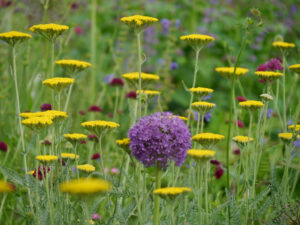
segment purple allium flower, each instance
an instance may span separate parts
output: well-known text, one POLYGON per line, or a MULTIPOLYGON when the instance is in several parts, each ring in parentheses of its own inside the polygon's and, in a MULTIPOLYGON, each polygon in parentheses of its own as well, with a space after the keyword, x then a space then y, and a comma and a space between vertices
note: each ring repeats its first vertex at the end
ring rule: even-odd
POLYGON ((76 26, 74 29, 76 34, 77 33, 79 35, 83 34, 83 31, 81 27, 80 26, 76 26))
POLYGON ((164 17, 161 21, 162 28, 162 32, 165 36, 166 35, 168 34, 171 23, 170 20, 169 20, 165 18, 164 17))
POLYGON ((7 148, 8 150, 6 143, 2 142, 0 142, 0 151, 7 152, 7 148))
POLYGON ((41 111, 45 111, 53 109, 52 108, 51 104, 47 103, 44 104, 40 106, 41 111))
POLYGON ((257 71, 274 71, 278 70, 282 71, 283 70, 282 63, 281 59, 275 58, 270 59, 267 63, 260 65, 257 69, 257 71))
POLYGON ((171 71, 172 70, 176 70, 178 68, 178 64, 176 62, 172 62, 170 66, 171 71))
POLYGON ((110 82, 109 84, 112 86, 122 86, 120 87, 124 86, 124 81, 120 78, 113 78, 110 82))
POLYGON ((168 166, 168 160, 173 160, 176 166, 180 166, 185 160, 187 154, 187 150, 191 148, 191 134, 185 123, 177 117, 174 117, 172 113, 168 112, 158 112, 141 118, 128 132, 128 136, 131 140, 130 147, 132 154, 135 158, 143 163, 146 167, 159 165, 160 167, 164 168, 168 166))

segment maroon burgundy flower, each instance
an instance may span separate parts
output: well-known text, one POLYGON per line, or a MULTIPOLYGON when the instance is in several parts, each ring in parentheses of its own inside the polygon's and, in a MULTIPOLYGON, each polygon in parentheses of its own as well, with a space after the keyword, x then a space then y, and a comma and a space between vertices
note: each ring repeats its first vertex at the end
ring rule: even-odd
POLYGON ((52 108, 51 104, 46 103, 40 106, 41 111, 45 111, 53 109, 52 108))
POLYGON ((75 2, 71 4, 71 8, 74 10, 78 9, 79 7, 78 3, 75 2))
POLYGON ((86 144, 86 142, 87 141, 83 140, 79 143, 82 144, 86 144))
POLYGON ((1 0, 1 7, 5 8, 6 7, 10 6, 12 2, 13 1, 1 0))
POLYGON ((7 152, 8 147, 7 147, 6 143, 2 142, 0 142, 0 150, 4 152, 7 152))
POLYGON ((110 82, 109 84, 112 86, 122 86, 120 87, 124 86, 124 81, 120 78, 113 78, 110 82))
POLYGON ((94 134, 90 134, 92 135, 88 135, 88 140, 98 142, 98 137, 94 134))
POLYGON ((232 152, 234 153, 232 154, 239 155, 241 154, 240 149, 236 149, 232 152))
POLYGON ((237 96, 237 100, 240 102, 248 101, 245 99, 247 98, 245 98, 242 96, 237 96))
POLYGON ((214 177, 215 175, 216 179, 220 179, 224 173, 224 170, 219 166, 217 166, 215 170, 214 177))
POLYGON ((79 35, 83 34, 83 31, 81 27, 77 26, 74 28, 74 29, 77 34, 79 35))
MULTIPOLYGON (((50 167, 47 167, 47 170, 45 166, 44 165, 42 171, 40 165, 38 168, 38 178, 40 181, 44 178, 45 178, 47 173, 49 173, 50 169, 50 167)), ((36 176, 36 170, 35 168, 33 175, 35 178, 36 176)))
POLYGON ((83 116, 87 114, 86 113, 84 110, 80 110, 79 113, 79 114, 83 116))
POLYGON ((113 118, 113 112, 108 112, 107 115, 108 117, 113 118))
POLYGON ((213 165, 217 166, 221 165, 220 161, 216 160, 210 160, 210 163, 213 165))
POLYGON ((244 128, 244 125, 242 121, 240 119, 239 121, 238 119, 237 124, 239 128, 244 128))
POLYGON ((90 112, 102 112, 102 108, 99 107, 95 105, 93 105, 87 110, 90 112))
POLYGON ((49 140, 45 140, 41 142, 43 143, 42 144, 46 146, 50 146, 52 144, 49 140))
POLYGON ((130 98, 135 99, 137 98, 137 95, 135 91, 131 91, 126 94, 126 98, 130 98))
POLYGON ((98 153, 94 153, 96 154, 93 154, 91 158, 92 160, 99 159, 100 159, 100 154, 98 153))

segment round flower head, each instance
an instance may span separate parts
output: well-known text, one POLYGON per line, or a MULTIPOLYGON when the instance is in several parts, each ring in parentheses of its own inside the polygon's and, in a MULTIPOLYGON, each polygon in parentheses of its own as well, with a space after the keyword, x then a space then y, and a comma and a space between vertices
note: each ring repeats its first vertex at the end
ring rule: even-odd
POLYGON ((28 39, 30 39, 32 36, 30 34, 14 31, 9 31, 11 32, 0 33, 0 40, 1 40, 12 46, 15 46, 16 44, 28 39))
POLYGON ((121 22, 125 23, 127 25, 135 30, 135 31, 140 32, 144 30, 148 27, 154 23, 160 21, 156 18, 147 16, 138 15, 134 15, 134 16, 123 17, 121 18, 121 22))
POLYGON ((189 35, 181 36, 180 39, 186 41, 195 49, 200 49, 211 42, 215 40, 215 38, 211 36, 200 34, 191 34, 189 35))
POLYGON ((295 132, 299 132, 300 130, 300 124, 296 124, 298 125, 289 125, 288 128, 289 129, 295 132))
POLYGON ((273 99, 273 97, 269 94, 262 94, 259 96, 263 99, 262 100, 266 102, 274 100, 273 99))
POLYGON ((172 200, 178 196, 178 195, 190 192, 192 191, 192 189, 187 187, 168 187, 164 188, 155 189, 152 194, 158 195, 162 198, 163 198, 167 200, 172 200))
POLYGON ((131 141, 130 142, 130 138, 123 138, 125 139, 117 140, 116 141, 117 145, 121 147, 123 149, 129 154, 131 154, 131 152, 129 148, 129 145, 131 141))
POLYGON ((87 138, 87 136, 83 134, 77 133, 74 133, 70 134, 64 134, 64 138, 66 139, 73 144, 79 143, 87 138))
POLYGON ((219 134, 209 133, 199 133, 201 134, 197 134, 192 137, 192 141, 195 141, 204 147, 209 148, 213 146, 217 143, 223 139, 224 139, 224 136, 219 134))
POLYGON ((61 158, 74 159, 75 159, 75 155, 78 160, 79 156, 80 155, 76 155, 72 153, 61 153, 61 158))
POLYGON ((77 168, 78 170, 88 172, 94 172, 95 171, 95 167, 92 165, 88 164, 84 164, 82 165, 78 165, 77 168))
POLYGON ((189 149, 191 150, 188 150, 187 154, 195 160, 198 161, 207 161, 214 157, 214 156, 216 152, 212 150, 193 149, 189 149))
MULTIPOLYGON (((141 90, 142 95, 144 95, 148 97, 152 97, 155 96, 160 95, 160 92, 159 91, 149 90, 141 90)), ((136 92, 137 96, 139 94, 139 90, 137 90, 136 92)))
POLYGON ((294 64, 296 65, 292 65, 288 67, 290 70, 298 74, 300 74, 300 64, 294 64))
POLYGON ((206 113, 217 105, 213 104, 215 103, 211 103, 203 101, 198 101, 200 102, 196 102, 192 103, 192 108, 193 108, 201 114, 205 114, 206 113))
POLYGON ((54 155, 39 155, 35 157, 36 159, 37 160, 43 162, 48 162, 57 161, 58 159, 58 157, 54 155))
POLYGON ((286 142, 290 142, 291 140, 300 138, 300 135, 296 135, 293 133, 279 133, 278 136, 282 141, 286 142))
POLYGON ((256 71, 255 74, 260 78, 265 80, 266 81, 272 82, 272 81, 277 79, 283 76, 283 73, 271 71, 256 71))
POLYGON ((191 93, 192 93, 199 97, 200 98, 206 97, 207 96, 213 92, 213 89, 200 87, 194 87, 196 88, 191 88, 189 89, 191 93))
MULTIPOLYGON (((139 73, 137 72, 133 72, 131 73, 127 73, 122 75, 123 78, 130 83, 134 85, 137 85, 139 80, 139 73)), ((161 78, 157 75, 155 74, 143 73, 142 71, 141 76, 142 81, 143 79, 143 84, 148 83, 152 81, 156 81, 160 79, 161 78)))
POLYGON ((0 193, 9 193, 14 192, 16 188, 15 187, 14 185, 8 182, 1 180, 0 181, 0 193))
POLYGON ((44 81, 43 80, 43 84, 53 89, 58 92, 62 91, 65 88, 72 84, 73 84, 75 79, 71 78, 56 77, 54 78, 48 79, 44 81))
POLYGON ((44 37, 50 41, 53 41, 65 31, 69 29, 69 27, 65 25, 61 25, 52 23, 48 24, 42 24, 31 26, 29 29, 33 32, 39 33, 40 35, 44 37))
POLYGON ((91 66, 91 64, 87 62, 78 60, 66 59, 62 59, 64 60, 60 60, 56 61, 56 64, 60 66, 64 69, 66 70, 70 70, 71 72, 76 73, 81 71, 91 66))
POLYGON ((49 126, 54 122, 49 118, 47 117, 32 117, 30 118, 24 119, 22 122, 22 124, 32 129, 36 130, 40 130, 49 126))
POLYGON ((59 187, 61 192, 64 192, 77 195, 87 195, 105 192, 111 190, 112 185, 108 182, 107 181, 95 178, 82 178, 78 179, 72 180, 62 183, 59 187))
POLYGON ((295 46, 295 44, 294 43, 290 43, 281 41, 276 41, 272 43, 272 47, 273 46, 282 50, 294 48, 295 46))
POLYGON ((173 160, 176 166, 180 166, 185 160, 187 151, 191 146, 190 138, 191 138, 190 132, 185 123, 179 118, 168 112, 158 112, 141 118, 129 131, 128 136, 131 140, 130 147, 132 154, 137 160, 142 162, 146 167, 153 166, 159 166, 163 168, 168 167, 168 160, 173 160))
POLYGON ((254 141, 254 139, 250 137, 250 138, 246 136, 236 136, 232 138, 233 141, 242 146, 245 145, 250 142, 254 141))
MULTIPOLYGON (((227 78, 231 78, 234 74, 234 67, 218 67, 214 69, 216 70, 215 71, 219 73, 224 77, 227 78)), ((250 71, 249 70, 245 68, 239 67, 237 67, 235 73, 236 77, 239 77, 246 74, 246 73, 250 71)))
POLYGON ((96 121, 90 121, 81 123, 82 126, 88 130, 92 132, 97 134, 99 136, 102 132, 114 129, 119 127, 120 125, 117 123, 109 121, 104 121, 98 120, 96 121))
POLYGON ((241 107, 247 109, 252 110, 256 110, 262 108, 264 105, 264 103, 260 101, 250 100, 246 100, 248 101, 240 102, 239 104, 241 107))

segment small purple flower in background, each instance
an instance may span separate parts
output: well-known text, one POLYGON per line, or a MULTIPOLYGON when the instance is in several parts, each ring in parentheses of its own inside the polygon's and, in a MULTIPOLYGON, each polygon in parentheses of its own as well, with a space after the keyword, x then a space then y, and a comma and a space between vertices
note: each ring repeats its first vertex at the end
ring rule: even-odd
POLYGON ((71 9, 74 10, 78 9, 79 7, 78 3, 75 2, 71 4, 71 9))
POLYGON ((162 32, 165 36, 166 35, 168 34, 171 23, 170 20, 169 20, 165 18, 164 17, 161 21, 162 28, 162 32))
POLYGON ((257 71, 274 71, 278 70, 282 71, 283 69, 282 64, 282 60, 278 58, 273 58, 271 59, 267 62, 264 64, 260 65, 257 69, 257 71))
POLYGON ((99 214, 95 213, 96 214, 93 214, 92 220, 101 220, 101 216, 99 214))
POLYGON ((171 71, 172 70, 176 70, 178 68, 178 64, 176 62, 172 62, 170 66, 171 71))
POLYGON ((100 161, 100 157, 101 157, 99 153, 96 153, 92 155, 91 160, 96 160, 96 158, 99 163, 100 161))
POLYGON ((8 147, 7 147, 6 143, 2 142, 0 142, 0 151, 7 152, 8 147))
POLYGON ((295 143, 292 143, 295 145, 293 146, 297 148, 300 147, 300 139, 297 140, 293 142, 295 143))
POLYGON ((132 154, 137 160, 142 162, 146 167, 153 166, 159 166, 165 169, 168 165, 168 161, 173 160, 176 166, 182 165, 186 158, 187 150, 191 148, 191 134, 185 123, 177 117, 174 117, 172 113, 168 112, 157 112, 147 116, 143 117, 134 125, 129 129, 128 136, 131 140, 130 147, 132 154))
POLYGON ((72 166, 72 173, 75 174, 76 174, 76 172, 77 170, 75 166, 72 166))
POLYGON ((93 105, 87 110, 90 112, 102 112, 103 111, 102 108, 99 107, 95 105, 93 105))
MULTIPOLYGON (((47 173, 49 173, 50 169, 51 168, 47 166, 47 170, 45 166, 43 166, 42 171, 40 166, 38 166, 38 171, 37 175, 38 173, 38 178, 40 181, 44 179, 42 178, 45 178, 47 173)), ((35 169, 32 175, 35 177, 36 177, 36 171, 37 173, 36 169, 35 169)))
POLYGON ((114 174, 119 174, 119 170, 116 168, 111 168, 111 172, 114 174))
POLYGON ((77 26, 74 28, 75 32, 79 35, 82 35, 83 33, 83 31, 81 27, 77 26))
POLYGON ((179 28, 181 24, 181 20, 180 19, 176 19, 175 22, 175 28, 178 29, 179 28))
POLYGON ((211 94, 208 95, 203 98, 204 101, 211 99, 211 94))
POLYGON ((292 4, 290 7, 290 11, 292 15, 296 14, 298 10, 297 5, 296 4, 292 4))
POLYGON ((109 84, 114 77, 115 77, 114 74, 110 74, 106 75, 103 79, 104 82, 109 84))
MULTIPOLYGON (((212 115, 212 113, 211 112, 207 112, 204 117, 204 122, 208 123, 211 119, 212 115)), ((198 112, 196 111, 194 111, 194 117, 195 121, 198 121, 198 112)), ((201 120, 201 115, 200 117, 200 122, 201 120)))
POLYGON ((269 108, 267 112, 267 118, 271 118, 273 114, 274 110, 270 108, 269 108))
POLYGON ((124 85, 124 81, 120 78, 113 78, 110 82, 109 84, 112 86, 118 86, 123 87, 124 85))
POLYGON ((287 124, 288 126, 294 124, 294 121, 291 119, 287 121, 287 124))
POLYGON ((46 146, 50 146, 52 144, 49 140, 45 140, 40 143, 46 146))
POLYGON ((2 0, 1 1, 1 7, 3 8, 7 7, 11 5, 12 1, 2 0))
POLYGON ((165 60, 161 58, 157 60, 157 63, 161 65, 164 65, 165 64, 165 60))
POLYGON ((41 111, 45 111, 53 109, 52 108, 51 104, 46 103, 40 106, 41 111))

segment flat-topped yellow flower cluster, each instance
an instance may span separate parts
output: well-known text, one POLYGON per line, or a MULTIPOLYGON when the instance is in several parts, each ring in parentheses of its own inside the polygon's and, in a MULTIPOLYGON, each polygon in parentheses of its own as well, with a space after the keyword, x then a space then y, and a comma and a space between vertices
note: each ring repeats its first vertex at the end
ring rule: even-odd
POLYGON ((63 59, 55 62, 58 65, 64 68, 72 70, 74 72, 78 71, 78 72, 83 70, 91 66, 91 63, 86 62, 84 61, 69 59, 63 59))
MULTIPOLYGON (((234 67, 219 67, 215 68, 215 71, 219 73, 223 76, 227 78, 231 78, 233 76, 234 72, 234 67)), ((235 73, 236 76, 238 77, 244 75, 249 72, 249 70, 245 68, 239 67, 237 67, 235 73)))
POLYGON ((244 144, 250 142, 254 141, 254 139, 250 137, 250 138, 246 136, 236 136, 232 138, 232 140, 238 143, 244 144))
POLYGON ((139 29, 137 30, 140 31, 140 29, 144 29, 153 24, 154 23, 160 21, 156 18, 147 16, 139 15, 132 15, 134 16, 122 17, 120 21, 131 27, 135 29, 139 29))
POLYGON ((243 108, 249 109, 251 110, 255 110, 263 107, 264 105, 264 103, 260 101, 252 100, 246 100, 248 101, 240 102, 239 105, 243 108))
POLYGON ((74 83, 75 79, 73 78, 57 77, 53 78, 47 79, 41 83, 45 84, 44 85, 49 87, 53 89, 58 92, 62 91, 65 88, 74 83))
MULTIPOLYGON (((154 80, 158 80, 161 78, 157 75, 155 74, 143 73, 142 71, 141 75, 141 79, 143 80, 147 80, 149 81, 154 80)), ((122 75, 123 78, 127 80, 138 80, 139 78, 139 73, 137 72, 133 72, 131 73, 127 73, 122 75)))

